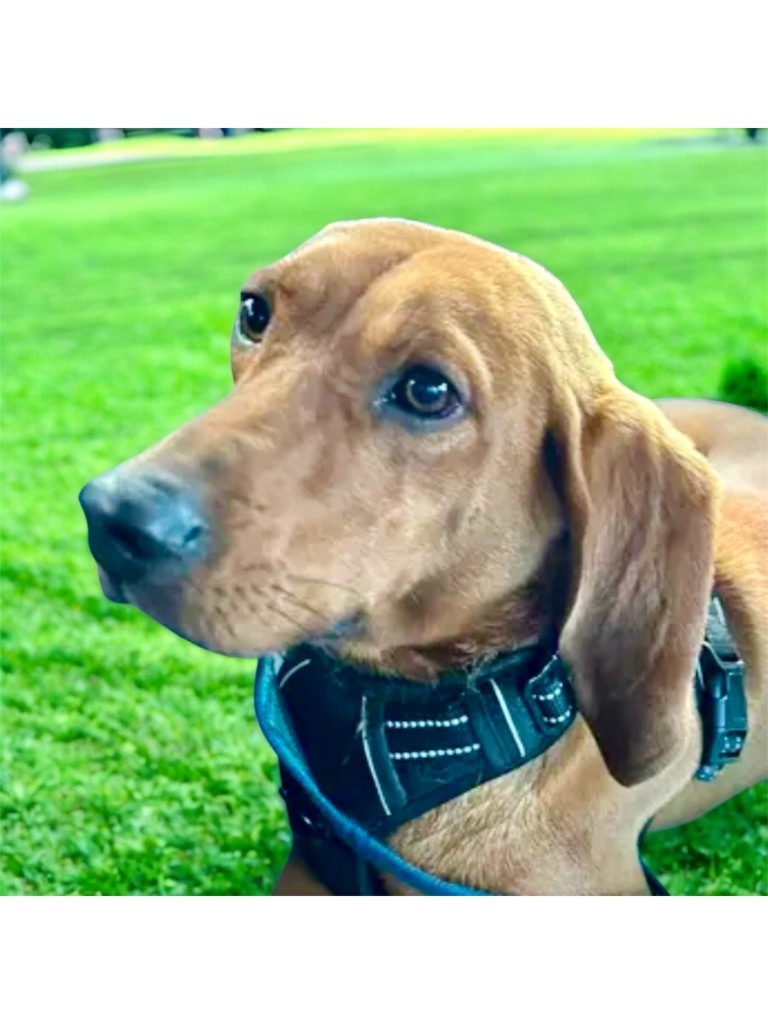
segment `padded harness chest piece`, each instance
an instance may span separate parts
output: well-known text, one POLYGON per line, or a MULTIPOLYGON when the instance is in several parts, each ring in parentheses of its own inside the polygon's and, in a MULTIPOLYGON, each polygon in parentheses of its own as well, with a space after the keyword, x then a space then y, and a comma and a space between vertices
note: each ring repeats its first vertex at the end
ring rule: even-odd
POLYGON ((337 806, 375 836, 384 838, 403 824, 462 793, 537 758, 566 731, 576 713, 575 700, 562 659, 535 646, 502 657, 468 675, 445 675, 438 685, 412 683, 366 673, 339 662, 308 646, 290 651, 279 671, 278 684, 285 708, 319 786, 337 806))
MULTIPOLYGON (((382 841, 402 824, 481 784, 513 770, 540 756, 567 731, 578 712, 567 669, 552 643, 517 650, 467 672, 446 675, 434 686, 368 673, 303 644, 284 655, 259 659, 255 693, 257 716, 266 737, 280 758, 284 797, 294 835, 305 860, 331 892, 341 895, 384 894, 378 877, 385 872, 426 895, 490 895, 430 875, 399 857, 382 841)), ((747 732, 744 668, 729 633, 720 601, 715 595, 710 604, 706 632, 694 679, 704 737, 698 780, 711 780, 741 753, 747 732)), ((641 861, 652 895, 668 894, 641 861)))

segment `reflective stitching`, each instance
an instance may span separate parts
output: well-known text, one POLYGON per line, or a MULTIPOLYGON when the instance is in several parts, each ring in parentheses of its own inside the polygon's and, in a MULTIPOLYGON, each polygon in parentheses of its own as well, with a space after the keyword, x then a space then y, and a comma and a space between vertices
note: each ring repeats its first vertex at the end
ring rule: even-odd
POLYGON ((567 720, 570 716, 571 712, 569 710, 557 716, 549 716, 542 713, 542 717, 544 721, 548 724, 553 724, 562 722, 567 720))
POLYGON ((534 700, 541 701, 551 701, 563 693, 563 688, 562 684, 558 684, 557 688, 552 693, 544 694, 537 694, 535 693, 531 694, 534 700))
POLYGON ((394 752, 389 755, 394 760, 400 760, 432 758, 442 756, 454 756, 471 753, 480 749, 480 743, 473 743, 473 744, 458 748, 452 748, 436 750, 428 750, 409 752, 394 752))
POLYGON ((468 723, 468 716, 464 714, 454 718, 442 720, 389 720, 385 721, 385 726, 392 729, 425 728, 443 728, 454 727, 468 723))

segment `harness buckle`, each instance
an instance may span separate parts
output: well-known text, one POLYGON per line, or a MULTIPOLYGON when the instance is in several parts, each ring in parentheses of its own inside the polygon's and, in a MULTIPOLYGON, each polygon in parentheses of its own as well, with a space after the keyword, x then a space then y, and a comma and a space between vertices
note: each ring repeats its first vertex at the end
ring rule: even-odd
POLYGON ((735 651, 718 651, 707 639, 703 644, 696 670, 696 683, 699 711, 702 723, 703 741, 700 765, 694 777, 701 781, 712 781, 725 766, 736 761, 742 752, 748 731, 747 708, 743 685, 744 663, 735 651))
POLYGON ((526 684, 524 692, 527 705, 538 727, 545 733, 564 732, 574 716, 576 707, 571 688, 568 670, 559 655, 555 654, 538 674, 526 684))

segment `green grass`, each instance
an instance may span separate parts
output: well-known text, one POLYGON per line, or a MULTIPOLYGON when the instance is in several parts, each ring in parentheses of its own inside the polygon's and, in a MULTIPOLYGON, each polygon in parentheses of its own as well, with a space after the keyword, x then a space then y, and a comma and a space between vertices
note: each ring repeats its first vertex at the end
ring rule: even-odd
MULTIPOLYGON (((84 481, 143 448, 219 397, 229 387, 227 342, 240 284, 253 268, 277 258, 331 220, 389 214, 460 228, 523 252, 548 266, 569 285, 625 383, 648 395, 714 395, 727 357, 766 360, 766 150, 695 135, 554 137, 495 133, 327 135, 294 132, 222 146, 203 160, 184 157, 30 175, 31 199, 1 212, 2 418, 2 891, 8 893, 260 893, 268 890, 289 838, 277 792, 275 762, 254 725, 250 701, 252 665, 199 652, 130 609, 109 605, 100 595, 76 498, 84 481)), ((690 826, 646 841, 652 862, 675 893, 768 893, 766 790, 758 787, 690 826)))

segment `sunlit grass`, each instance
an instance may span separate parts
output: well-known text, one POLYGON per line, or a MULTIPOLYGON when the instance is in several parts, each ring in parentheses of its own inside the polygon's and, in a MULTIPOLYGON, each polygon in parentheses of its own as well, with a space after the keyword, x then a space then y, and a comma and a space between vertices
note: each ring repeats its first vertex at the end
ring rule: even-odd
MULTIPOLYGON (((227 342, 240 284, 254 268, 283 254, 331 220, 387 214, 421 219, 469 231, 525 253, 548 266, 570 286, 625 383, 649 395, 714 395, 727 356, 744 355, 766 362, 766 153, 764 147, 719 145, 711 133, 598 138, 480 133, 434 134, 295 131, 212 142, 140 139, 103 148, 174 158, 30 175, 31 199, 2 211, 0 295, 2 324, 2 671, 2 890, 8 892, 259 893, 267 890, 288 843, 273 759, 257 731, 249 704, 253 665, 201 653, 127 608, 108 605, 100 596, 75 495, 86 480, 146 446, 222 395, 229 386, 227 342)), ((648 840, 654 864, 677 892, 767 892, 765 789, 746 794, 689 828, 648 840)))

